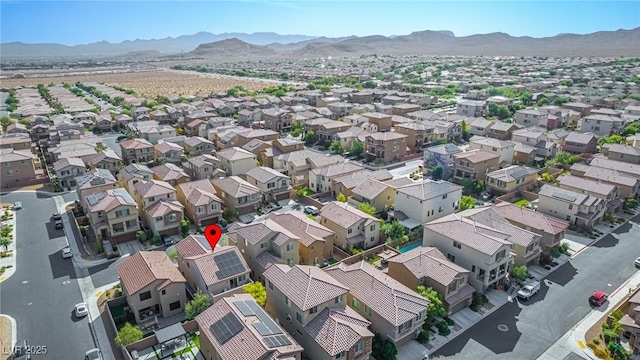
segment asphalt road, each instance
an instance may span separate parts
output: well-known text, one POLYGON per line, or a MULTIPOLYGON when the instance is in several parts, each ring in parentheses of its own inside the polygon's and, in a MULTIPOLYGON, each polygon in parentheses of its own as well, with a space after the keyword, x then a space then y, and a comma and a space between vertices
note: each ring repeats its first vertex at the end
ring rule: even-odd
POLYGON ((632 262, 640 255, 640 237, 636 234, 640 230, 639 215, 616 230, 614 234, 610 234, 552 273, 543 281, 540 292, 529 301, 509 303, 445 345, 433 354, 433 359, 536 359, 563 335, 594 309, 588 304, 588 298, 596 289, 610 293, 621 285, 637 271, 632 262))
POLYGON ((5 103, 10 93, 2 91, 4 92, 0 92, 0 116, 9 116, 8 107, 5 103))
POLYGON ((389 171, 393 176, 394 180, 395 179, 403 177, 406 177, 414 171, 418 169, 420 165, 423 165, 423 160, 422 158, 414 160, 408 161, 407 161, 404 166, 397 168, 389 170, 389 171))
POLYGON ((120 146, 118 142, 116 141, 118 136, 119 136, 123 135, 119 133, 110 133, 106 134, 100 135, 101 140, 102 138, 103 145, 111 149, 115 152, 120 156, 122 156, 122 154, 120 146))
POLYGON ((47 346, 48 353, 44 355, 34 355, 33 359, 82 359, 87 350, 95 347, 91 333, 88 318, 76 319, 73 313, 74 305, 83 301, 71 258, 63 259, 60 251, 66 244, 63 230, 56 230, 50 219, 51 214, 57 211, 54 201, 47 196, 30 193, 13 193, 2 196, 2 202, 7 203, 22 201, 24 208, 17 211, 17 259, 16 272, 9 278, 0 284, 0 312, 15 317, 17 324, 18 340, 27 339, 31 346, 47 346))

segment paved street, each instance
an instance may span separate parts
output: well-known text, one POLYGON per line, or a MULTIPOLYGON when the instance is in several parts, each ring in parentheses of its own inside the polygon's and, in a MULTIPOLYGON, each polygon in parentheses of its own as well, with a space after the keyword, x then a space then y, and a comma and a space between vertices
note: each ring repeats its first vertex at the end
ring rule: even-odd
POLYGON ((395 179, 403 177, 407 177, 407 176, 420 167, 418 166, 423 164, 423 159, 419 159, 406 162, 404 166, 395 169, 389 170, 395 179))
POLYGON ((82 359, 88 349, 95 347, 89 326, 88 318, 77 320, 73 315, 74 305, 83 301, 72 260, 62 258, 60 251, 66 244, 63 230, 54 230, 54 224, 49 220, 52 213, 56 212, 55 202, 47 196, 30 193, 14 193, 2 196, 2 202, 9 203, 22 200, 24 206, 22 210, 17 211, 17 272, 0 284, 0 312, 13 316, 17 322, 18 340, 26 338, 31 346, 47 345, 48 355, 34 355, 33 359, 82 359))
POLYGON ((432 354, 434 359, 536 359, 557 340, 588 314, 592 310, 587 299, 596 289, 610 292, 617 288, 638 270, 633 265, 633 260, 639 255, 640 241, 638 237, 640 214, 622 226, 549 275, 543 282, 540 292, 527 302, 510 302, 432 354))
POLYGON ((116 141, 118 136, 123 135, 120 133, 110 133, 106 134, 100 135, 101 140, 102 138, 103 145, 111 149, 115 152, 120 156, 122 156, 121 149, 119 143, 116 141))
POLYGON ((1 93, 0 91, 0 116, 8 116, 9 114, 7 108, 8 110, 8 106, 5 103, 9 95, 9 93, 7 92, 2 91, 1 93))

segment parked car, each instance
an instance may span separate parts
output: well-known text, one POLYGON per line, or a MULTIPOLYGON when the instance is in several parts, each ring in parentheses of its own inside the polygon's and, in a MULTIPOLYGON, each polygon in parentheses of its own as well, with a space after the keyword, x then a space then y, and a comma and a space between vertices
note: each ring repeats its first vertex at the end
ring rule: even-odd
POLYGON ((62 219, 62 215, 59 213, 56 213, 52 214, 52 219, 55 220, 60 220, 62 219))
POLYGON ((72 251, 70 247, 66 247, 62 249, 62 257, 65 258, 72 258, 73 256, 72 251))
POLYGON ((598 307, 605 303, 607 301, 608 297, 608 296, 605 292, 598 290, 593 293, 593 294, 589 299, 589 303, 594 306, 598 307))
POLYGON ((122 136, 118 136, 116 140, 118 142, 122 141, 123 140, 128 139, 128 136, 124 135, 120 135, 122 136))
POLYGON ((100 349, 96 348, 95 348, 86 352, 85 356, 85 360, 103 360, 103 358, 100 349))
POLYGON ((528 300, 534 295, 539 292, 540 288, 540 282, 536 280, 532 281, 525 285, 517 292, 517 296, 521 299, 528 300))
POLYGON ((313 206, 305 206, 304 209, 304 213, 310 214, 315 216, 319 214, 319 211, 317 207, 313 206))
POLYGON ((13 209, 15 210, 19 210, 23 208, 23 203, 20 201, 18 201, 13 204, 13 209))
POLYGON ((61 219, 57 219, 59 220, 55 220, 55 229, 63 229, 63 223, 61 219))
POLYGON ((88 315, 88 308, 86 303, 80 303, 75 305, 75 316, 78 318, 84 317, 88 315))
POLYGON ((640 257, 639 257, 635 260, 634 265, 635 263, 635 267, 640 268, 640 257))
POLYGON ((26 340, 20 340, 22 341, 18 341, 14 347, 13 352, 13 359, 16 360, 30 360, 31 358, 30 349, 26 340))

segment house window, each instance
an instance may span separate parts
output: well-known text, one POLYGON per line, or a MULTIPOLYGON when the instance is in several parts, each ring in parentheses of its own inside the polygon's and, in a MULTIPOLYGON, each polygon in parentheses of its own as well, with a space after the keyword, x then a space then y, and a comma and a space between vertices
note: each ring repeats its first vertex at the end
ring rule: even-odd
POLYGON ((572 210, 573 209, 573 205, 569 205, 569 210, 572 210))
POLYGON ((309 309, 309 314, 314 314, 318 312, 318 310, 317 306, 315 306, 309 309))
POLYGON ((151 298, 151 292, 149 291, 145 291, 147 292, 140 293, 139 296, 140 301, 144 301, 147 300, 151 298))
POLYGON ((177 216, 174 212, 173 214, 170 214, 168 218, 170 222, 175 222, 177 220, 177 216))
POLYGON ((129 220, 125 222, 127 229, 136 228, 137 228, 137 220, 129 220))
POLYGON ((364 305, 364 312, 370 316, 372 316, 372 311, 370 307, 366 305, 364 305))
POLYGON ((300 313, 296 312, 296 320, 300 323, 302 323, 302 317, 300 313))
POLYGON ((343 351, 335 355, 335 359, 340 359, 345 357, 347 353, 346 351, 343 351))
POLYGON ((370 231, 375 231, 375 224, 374 224, 370 226, 370 231))
POLYGON ((201 213, 204 212, 204 206, 198 206, 197 208, 196 206, 196 211, 197 213, 201 213))
POLYGON ((363 352, 365 347, 365 343, 363 339, 356 344, 356 354, 359 354, 363 352))
POLYGON ((294 245, 293 243, 289 243, 288 245, 287 243, 286 250, 287 251, 292 251, 294 249, 294 245))
POLYGON ((423 311, 422 311, 418 312, 418 313, 415 319, 417 320, 415 321, 420 321, 423 317, 423 311))
POLYGON ((290 301, 288 297, 285 297, 285 302, 287 306, 288 306, 292 305, 290 303, 290 301))
POLYGON ((170 311, 172 311, 180 309, 181 305, 180 306, 180 301, 178 301, 171 303, 169 306, 170 311))
POLYGON ((275 187, 275 184, 272 182, 267 184, 267 188, 270 189, 275 187))
POLYGON ((412 320, 410 320, 400 325, 398 329, 398 332, 401 333, 405 331, 410 329, 412 325, 412 320))
POLYGON ((162 290, 161 293, 162 295, 166 295, 166 290, 162 290))
POLYGON ((272 289, 273 291, 273 283, 269 281, 268 283, 270 283, 268 285, 271 291, 272 289))
POLYGON ((447 254, 447 259, 450 261, 455 263, 455 256, 450 254, 447 254))
POLYGON ((352 301, 352 307, 355 309, 359 309, 359 306, 360 304, 356 298, 353 298, 352 301))
POLYGON ((498 261, 506 256, 506 250, 503 249, 503 250, 499 252, 496 256, 496 261, 498 261))
POLYGON ((159 222, 163 220, 163 218, 161 217, 156 217, 155 220, 157 222, 159 222))
POLYGON ((264 248, 268 246, 267 245, 266 243, 260 243, 260 248, 264 248))
POLYGON ((460 243, 456 241, 454 241, 453 244, 454 247, 460 249, 461 249, 461 243, 460 243))
POLYGON ((439 207, 439 212, 440 214, 443 210, 443 207, 439 207))
POLYGON ((474 273, 475 273, 476 268, 475 265, 472 265, 471 272, 474 273))
POLYGON ((446 199, 448 194, 444 194, 442 197, 442 199, 446 199))
POLYGON ((340 295, 334 299, 334 303, 337 304, 342 302, 342 295, 340 295))
POLYGON ((210 208, 212 209, 210 210, 217 210, 218 208, 217 203, 212 203, 210 208))
POLYGON ((351 234, 352 233, 352 229, 350 227, 347 232, 349 233, 347 234, 351 234))

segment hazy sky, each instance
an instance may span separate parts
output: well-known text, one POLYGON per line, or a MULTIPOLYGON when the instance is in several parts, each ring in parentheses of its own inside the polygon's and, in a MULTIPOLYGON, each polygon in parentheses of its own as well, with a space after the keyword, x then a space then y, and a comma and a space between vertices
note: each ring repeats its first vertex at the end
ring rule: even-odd
POLYGON ((126 40, 172 37, 206 31, 214 33, 235 32, 269 32, 336 37, 354 35, 402 35, 421 30, 451 30, 458 36, 482 33, 503 32, 516 36, 544 37, 564 33, 576 33, 581 34, 605 30, 629 29, 640 27, 640 1, 554 1, 548 0, 526 1, 433 1, 425 0, 403 1, 377 1, 351 0, 335 1, 313 0, 283 1, 259 0, 211 1, 84 1, 29 1, 0 0, 0 42, 57 43, 72 45, 101 41, 118 42, 126 40))

